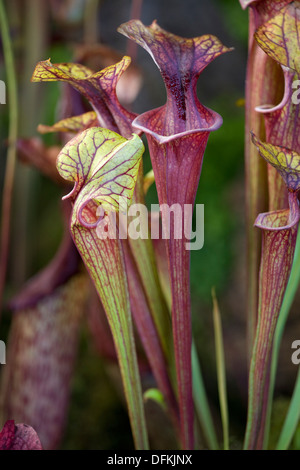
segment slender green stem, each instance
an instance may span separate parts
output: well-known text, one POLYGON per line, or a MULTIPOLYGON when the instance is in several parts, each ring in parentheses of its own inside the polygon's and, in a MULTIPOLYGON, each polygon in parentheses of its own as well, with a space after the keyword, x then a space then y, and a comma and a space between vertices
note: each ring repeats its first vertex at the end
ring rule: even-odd
POLYGON ((258 320, 256 336, 253 351, 249 376, 248 418, 245 439, 244 448, 250 450, 260 450, 264 448, 265 442, 265 429, 267 414, 267 406, 269 399, 269 390, 271 367, 272 352, 276 327, 293 262, 295 246, 297 237, 298 203, 296 194, 289 193, 290 205, 290 218, 293 222, 286 228, 278 228, 280 223, 286 221, 285 216, 278 222, 279 214, 286 214, 286 211, 279 211, 261 215, 256 222, 256 226, 261 228, 263 232, 262 255, 260 273, 260 286, 258 320), (296 222, 293 220, 295 208, 296 222))
MULTIPOLYGON (((6 2, 10 23, 11 31, 17 31, 16 41, 22 40, 22 56, 16 64, 21 63, 22 73, 18 78, 18 92, 19 96, 18 109, 18 135, 24 138, 29 138, 36 134, 37 123, 42 122, 44 108, 41 104, 46 90, 41 86, 34 86, 31 82, 32 73, 37 62, 47 55, 47 48, 49 41, 49 16, 50 2, 38 2, 34 0, 25 0, 21 2, 6 2)), ((10 279, 13 285, 18 291, 32 273, 32 263, 37 254, 36 247, 31 244, 39 222, 36 210, 36 187, 40 175, 29 165, 20 164, 17 160, 14 178, 13 213, 11 232, 11 247, 9 263, 10 267, 10 279)))
POLYGON ((225 359, 224 349, 222 328, 221 319, 219 308, 216 296, 214 289, 212 292, 213 302, 213 319, 215 335, 216 362, 217 368, 218 388, 223 431, 224 450, 229 450, 229 423, 228 414, 227 395, 226 378, 225 359))
POLYGON ((195 409, 197 415, 200 423, 208 445, 211 450, 216 450, 219 448, 213 422, 205 389, 200 365, 196 349, 195 343, 193 340, 192 345, 192 364, 193 386, 193 393, 195 409))
POLYGON ((7 161, 5 173, 5 178, 3 192, 1 231, 0 264, 0 306, 2 303, 2 299, 7 268, 10 236, 12 198, 16 161, 16 142, 18 130, 18 108, 17 85, 15 70, 13 53, 7 17, 3 0, 0 0, 0 19, 1 35, 3 46, 5 62, 8 95, 9 117, 8 149, 7 154, 7 161))

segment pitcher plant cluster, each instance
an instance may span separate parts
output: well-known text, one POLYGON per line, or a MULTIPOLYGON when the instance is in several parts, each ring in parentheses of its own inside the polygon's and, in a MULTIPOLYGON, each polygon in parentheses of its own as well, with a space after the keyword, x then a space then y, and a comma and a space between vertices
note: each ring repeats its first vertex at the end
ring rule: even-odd
MULTIPOLYGON (((196 88, 201 72, 221 55, 233 52, 216 37, 210 34, 188 39, 166 31, 155 21, 147 27, 140 20, 132 19, 118 28, 119 32, 146 50, 158 68, 166 89, 166 105, 136 115, 121 104, 116 91, 120 79, 132 62, 128 55, 97 73, 81 63, 52 63, 50 59, 38 62, 33 72, 32 82, 60 81, 67 84, 73 116, 62 119, 51 126, 39 125, 40 133, 57 132, 62 136, 62 148, 47 147, 33 139, 19 139, 16 144, 20 155, 63 188, 62 214, 65 221, 64 235, 59 250, 49 265, 32 279, 10 303, 13 316, 1 385, 1 415, 6 423, 0 435, 1 448, 16 448, 19 439, 23 448, 57 448, 64 431, 80 323, 88 298, 93 305, 92 328, 106 354, 118 362, 135 449, 149 449, 148 429, 145 414, 145 398, 155 400, 168 416, 176 434, 179 449, 200 449, 199 428, 207 449, 230 448, 230 437, 221 317, 215 293, 213 299, 217 370, 223 438, 216 432, 193 338, 191 316, 190 251, 203 246, 203 208, 195 205, 205 151, 210 133, 219 129, 222 124, 222 117, 199 101, 196 88), (140 345, 155 379, 155 387, 145 391, 141 377, 140 345), (147 213, 145 195, 151 183, 155 183, 159 202, 156 212, 147 213), (146 145, 150 154, 152 171, 145 175, 142 164, 146 145), (90 111, 85 109, 72 90, 79 92, 89 103, 90 111), (196 216, 196 232, 192 230, 193 209, 196 216), (14 425, 13 420, 30 425, 25 433, 23 424, 14 425), (47 369, 47 377, 41 379, 40 372, 47 369), (39 420, 47 412, 47 420, 39 420)), ((241 8, 249 10, 249 51, 246 85, 245 178, 247 250, 247 296, 246 300, 249 368, 248 411, 244 441, 244 449, 262 449, 268 447, 275 375, 281 336, 278 325, 286 322, 285 295, 294 298, 288 283, 297 279, 297 233, 300 216, 298 197, 300 178, 299 104, 295 97, 295 85, 300 78, 299 44, 300 24, 300 2, 279 0, 240 0, 241 8)), ((292 399, 288 418, 295 417, 292 425, 284 424, 278 445, 287 448, 294 434, 300 412, 299 404, 292 399)), ((131 84, 126 82, 129 94, 131 84)))

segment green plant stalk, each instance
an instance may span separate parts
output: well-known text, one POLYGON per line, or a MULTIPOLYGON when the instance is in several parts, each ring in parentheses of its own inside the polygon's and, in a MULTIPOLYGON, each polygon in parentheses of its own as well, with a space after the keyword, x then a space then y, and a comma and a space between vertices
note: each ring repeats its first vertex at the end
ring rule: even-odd
MULTIPOLYGON (((243 9, 249 8, 249 48, 246 79, 245 144, 246 206, 247 268, 247 338, 248 360, 250 361, 256 329, 257 315, 258 281, 261 246, 261 234, 253 229, 254 222, 258 214, 268 210, 274 210, 278 207, 268 207, 268 200, 269 195, 272 204, 272 188, 274 173, 273 168, 268 168, 268 174, 266 164, 260 160, 257 151, 251 144, 250 131, 254 132, 260 139, 265 140, 265 122, 255 108, 262 104, 279 103, 283 93, 282 72, 279 65, 261 50, 254 38, 255 31, 266 21, 278 12, 289 1, 279 0, 258 1, 254 0, 239 0, 243 9), (271 195, 267 194, 269 189, 271 195)), ((276 190, 274 195, 281 196, 276 190)))
POLYGON ((287 450, 295 433, 298 424, 300 419, 300 408, 299 404, 300 388, 300 370, 299 368, 294 389, 292 397, 287 415, 277 444, 276 446, 276 450, 287 450))
POLYGON ((135 446, 137 450, 148 450, 148 439, 142 399, 142 392, 136 352, 127 281, 124 277, 125 267, 124 256, 120 240, 109 240, 109 244, 104 240, 100 240, 94 230, 80 226, 76 220, 76 203, 73 212, 73 218, 71 224, 71 231, 74 242, 81 256, 94 283, 106 313, 111 330, 113 336, 125 393, 135 446), (88 247, 93 247, 93 251, 89 251, 88 247))
MULTIPOLYGON (((170 376, 176 393, 176 376, 174 352, 172 337, 172 325, 168 307, 160 283, 156 265, 152 241, 149 232, 148 237, 133 239, 129 237, 129 242, 141 279, 148 301, 152 317, 154 321, 164 354, 169 366, 170 376)), ((141 163, 133 197, 133 203, 138 204, 145 205, 143 185, 144 181, 143 174, 143 167, 141 163)), ((147 226, 148 219, 143 221, 144 226, 147 226)))
POLYGON ((176 388, 173 387, 168 372, 168 366, 166 358, 163 353, 162 347, 149 306, 146 295, 134 258, 134 256, 130 248, 130 243, 126 240, 122 240, 121 244, 124 255, 129 293, 131 308, 131 312, 142 344, 150 366, 152 370, 157 386, 163 394, 167 409, 177 432, 179 429, 179 423, 178 408, 176 398, 176 388))
MULTIPOLYGON (((165 234, 169 233, 166 242, 166 250, 169 262, 169 272, 172 295, 172 322, 180 417, 182 449, 194 449, 194 412, 191 358, 192 335, 191 328, 190 273, 190 253, 185 244, 187 238, 178 236, 180 230, 183 234, 183 224, 169 224, 167 220, 170 215, 169 208, 174 208, 173 203, 182 212, 187 203, 193 206, 199 181, 204 153, 210 132, 219 128, 222 123, 220 116, 202 106, 197 99, 196 86, 200 73, 213 59, 230 50, 221 44, 217 38, 205 36, 191 39, 181 38, 164 30, 154 21, 148 28, 136 19, 119 26, 118 31, 132 39, 148 51, 159 68, 165 84, 167 93, 167 101, 164 106, 144 113, 134 120, 132 126, 146 133, 162 217, 162 226, 165 234), (181 179, 184 173, 189 175, 188 179, 181 179), (204 53, 209 50, 208 56, 204 53)), ((190 231, 191 221, 188 215, 185 219, 185 227, 190 231)))
POLYGON ((3 45, 7 80, 9 113, 9 126, 8 143, 7 160, 3 193, 2 212, 1 235, 0 262, 0 309, 1 309, 4 286, 6 276, 9 248, 11 221, 12 196, 16 163, 16 143, 18 132, 18 103, 17 82, 15 70, 14 59, 7 18, 3 0, 0 0, 0 18, 1 36, 3 45))
POLYGON ((225 358, 222 329, 221 318, 218 304, 214 288, 212 292, 213 304, 213 319, 215 335, 216 362, 217 368, 218 388, 223 431, 224 450, 229 450, 229 426, 228 409, 227 396, 226 377, 225 358))
MULTIPOLYGON (((22 74, 18 78, 19 98, 18 123, 19 127, 18 134, 23 137, 30 137, 36 133, 36 123, 40 121, 43 111, 42 103, 44 90, 40 87, 32 86, 30 79, 33 67, 47 49, 49 34, 49 2, 37 2, 33 0, 24 0, 23 5, 19 2, 16 6, 11 1, 9 16, 12 24, 14 17, 19 17, 17 24, 13 25, 12 30, 21 31, 15 40, 19 40, 22 34, 22 57, 18 58, 17 65, 22 67, 22 74), (20 11, 16 15, 16 8, 20 10, 24 7, 24 16, 20 11)), ((20 288, 28 278, 32 268, 30 265, 36 254, 36 248, 31 242, 35 228, 38 223, 36 212, 36 195, 35 188, 40 178, 29 165, 20 164, 17 159, 15 175, 14 206, 14 217, 12 222, 11 253, 10 267, 11 273, 11 279, 15 287, 20 288)))
POLYGON ((211 450, 218 450, 219 448, 218 442, 212 418, 205 388, 201 369, 194 340, 192 342, 192 365, 193 387, 193 394, 195 410, 200 424, 206 439, 208 445, 211 450))
MULTIPOLYGON (((298 54, 298 33, 299 27, 298 8, 297 4, 288 0, 282 0, 272 5, 263 5, 259 13, 259 5, 254 7, 258 11, 259 17, 263 12, 265 8, 269 7, 269 13, 265 16, 255 34, 255 39, 264 52, 270 56, 274 63, 283 66, 284 90, 279 100, 262 102, 261 105, 280 102, 275 106, 261 106, 256 109, 265 116, 266 141, 271 144, 293 150, 299 154, 300 150, 300 142, 298 137, 299 117, 299 107, 292 97, 294 81, 299 79, 298 54)), ((264 439, 264 448, 268 447, 271 411, 278 357, 281 339, 292 301, 299 282, 299 236, 298 238, 291 275, 284 298, 275 333, 270 376, 270 383, 269 394, 266 398, 267 411, 266 428, 264 439)), ((283 180, 273 167, 268 165, 269 199, 269 210, 277 210, 287 207, 287 191, 283 180)), ((293 166, 292 161, 288 164, 293 166)), ((276 83, 275 76, 273 82, 276 83)))

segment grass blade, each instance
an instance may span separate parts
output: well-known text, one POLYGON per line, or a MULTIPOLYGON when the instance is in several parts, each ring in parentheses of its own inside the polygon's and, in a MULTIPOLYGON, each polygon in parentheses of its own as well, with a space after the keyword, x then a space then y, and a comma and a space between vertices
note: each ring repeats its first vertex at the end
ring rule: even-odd
POLYGON ((217 372, 220 406, 223 430, 224 450, 229 450, 229 422, 228 413, 227 394, 226 379, 225 358, 224 349, 222 328, 221 319, 219 308, 216 296, 215 290, 213 288, 212 292, 213 304, 213 318, 215 337, 216 358, 217 372))
POLYGON ((217 439, 207 397, 205 389, 201 370, 200 365, 198 358, 195 343, 193 340, 192 345, 192 364, 193 386, 193 393, 195 409, 204 434, 207 441, 208 445, 211 450, 216 450, 219 448, 217 439))
POLYGON ((296 430, 298 424, 300 419, 300 403, 299 399, 300 393, 300 368, 298 371, 296 382, 293 393, 289 408, 282 430, 275 450, 287 450, 291 442, 296 430))

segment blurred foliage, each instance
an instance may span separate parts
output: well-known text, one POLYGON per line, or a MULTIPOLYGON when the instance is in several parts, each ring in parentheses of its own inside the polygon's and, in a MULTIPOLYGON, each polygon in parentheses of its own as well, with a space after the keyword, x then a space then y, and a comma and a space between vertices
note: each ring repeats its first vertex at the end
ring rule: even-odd
POLYGON ((242 10, 238 2, 233 2, 221 0, 217 0, 218 7, 220 12, 224 15, 224 19, 226 26, 231 32, 234 38, 241 44, 247 47, 248 41, 248 34, 247 21, 245 21, 247 16, 247 11, 242 10))
POLYGON ((61 448, 64 450, 80 449, 89 450, 98 450, 105 449, 118 450, 133 449, 133 445, 129 422, 125 407, 121 403, 110 376, 109 375, 109 368, 106 368, 93 347, 88 333, 84 328, 81 337, 78 366, 73 381, 70 411, 64 441, 61 448))

